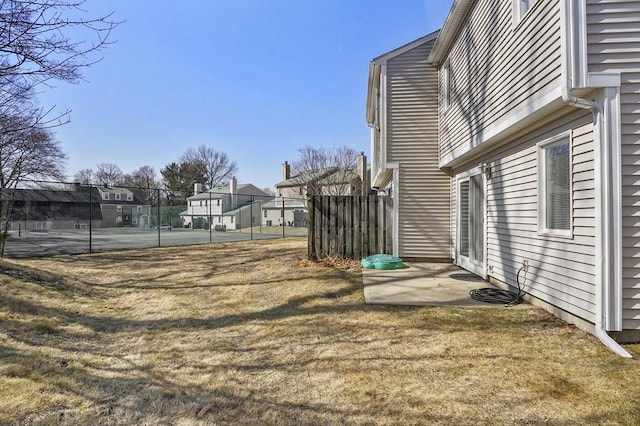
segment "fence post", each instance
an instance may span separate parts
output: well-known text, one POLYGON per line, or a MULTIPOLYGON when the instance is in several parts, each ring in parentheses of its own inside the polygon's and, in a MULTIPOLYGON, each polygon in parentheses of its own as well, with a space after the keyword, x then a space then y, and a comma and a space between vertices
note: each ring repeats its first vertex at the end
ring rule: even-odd
MULTIPOLYGON (((211 244, 213 242, 212 235, 212 230, 213 226, 212 219, 212 194, 210 191, 209 196, 209 206, 208 210, 209 214, 208 221, 209 232, 210 242, 211 244)), ((193 219, 192 217, 192 221, 193 223, 193 219)))
POLYGON ((315 210, 314 201, 314 197, 312 196, 307 199, 307 228, 308 242, 307 257, 312 260, 316 260, 315 249, 315 243, 314 208, 315 210))
POLYGON ((157 225, 158 243, 158 247, 162 246, 161 245, 161 241, 160 232, 161 232, 160 227, 160 223, 161 219, 160 214, 160 189, 158 188, 156 189, 157 195, 157 225))
POLYGON ((89 253, 92 253, 92 223, 93 219, 92 204, 92 188, 93 188, 92 184, 89 184, 89 253))
POLYGON ((285 201, 283 196, 282 199, 282 210, 281 214, 282 220, 282 236, 284 239, 285 235, 285 201))
POLYGON ((253 227, 254 223, 253 218, 253 209, 254 195, 251 195, 250 208, 250 240, 253 240, 253 227))
POLYGON ((351 196, 349 202, 345 204, 345 247, 344 256, 348 258, 354 258, 353 224, 353 209, 357 196, 351 196))

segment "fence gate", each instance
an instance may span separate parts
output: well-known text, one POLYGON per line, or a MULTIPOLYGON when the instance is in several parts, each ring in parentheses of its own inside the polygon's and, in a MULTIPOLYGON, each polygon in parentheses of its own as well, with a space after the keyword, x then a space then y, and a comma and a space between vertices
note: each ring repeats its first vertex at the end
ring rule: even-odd
POLYGON ((309 202, 309 215, 308 256, 311 260, 329 256, 337 256, 358 259, 378 253, 391 253, 392 248, 391 217, 391 198, 374 196, 311 196, 309 202))

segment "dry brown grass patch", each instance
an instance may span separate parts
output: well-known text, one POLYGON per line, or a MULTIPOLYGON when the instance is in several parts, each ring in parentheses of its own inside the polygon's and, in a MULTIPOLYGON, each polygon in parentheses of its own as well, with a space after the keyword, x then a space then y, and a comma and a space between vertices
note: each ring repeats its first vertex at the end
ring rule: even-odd
POLYGON ((537 309, 464 309, 364 306, 361 276, 351 263, 335 260, 311 264, 304 260, 305 239, 278 240, 142 250, 3 262, 4 271, 20 271, 0 276, 0 424, 379 424, 640 424, 640 367, 637 361, 617 358, 594 338, 537 309))

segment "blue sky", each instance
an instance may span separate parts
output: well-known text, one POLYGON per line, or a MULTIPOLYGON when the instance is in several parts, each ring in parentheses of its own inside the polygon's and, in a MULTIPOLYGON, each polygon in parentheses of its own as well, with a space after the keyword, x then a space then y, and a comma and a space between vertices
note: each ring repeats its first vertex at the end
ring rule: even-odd
POLYGON ((369 153, 369 129, 364 120, 368 65, 371 59, 442 27, 452 0, 260 0, 105 1, 88 0, 84 7, 90 17, 114 11, 114 19, 126 21, 112 34, 116 43, 103 52, 103 60, 85 71, 86 81, 76 85, 60 83, 40 94, 41 106, 72 110, 71 123, 57 129, 56 134, 69 158, 66 169, 70 177, 81 168, 95 168, 97 163, 115 163, 126 173, 148 164, 159 172, 163 166, 178 159, 187 148, 204 144, 229 155, 239 166, 238 181, 271 188, 280 179, 281 163, 297 159, 297 149, 305 145, 322 146, 347 146, 369 153))

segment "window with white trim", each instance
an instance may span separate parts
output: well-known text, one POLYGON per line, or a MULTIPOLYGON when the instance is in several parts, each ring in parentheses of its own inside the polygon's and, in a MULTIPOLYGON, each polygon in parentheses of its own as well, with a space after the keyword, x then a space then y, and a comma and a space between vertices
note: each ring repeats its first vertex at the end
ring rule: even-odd
POLYGON ((115 200, 121 200, 121 194, 119 193, 115 193, 115 200))
POLYGON ((448 59, 444 64, 442 68, 442 105, 443 109, 447 109, 450 103, 451 97, 451 92, 450 69, 450 63, 448 59))
POLYGON ((105 191, 102 195, 103 200, 109 200, 110 198, 110 193, 106 192, 105 191))
POLYGON ((533 6, 537 0, 514 0, 514 21, 517 25, 523 18, 533 6))
POLYGON ((553 138, 538 145, 538 168, 539 172, 538 193, 538 221, 539 233, 544 234, 572 237, 572 187, 571 144, 570 134, 563 135, 553 138))
POLYGON ((119 213, 123 212, 122 211, 122 207, 121 205, 117 205, 116 207, 116 211, 119 213))
POLYGON ((133 201, 133 194, 127 193, 127 201, 133 201))

